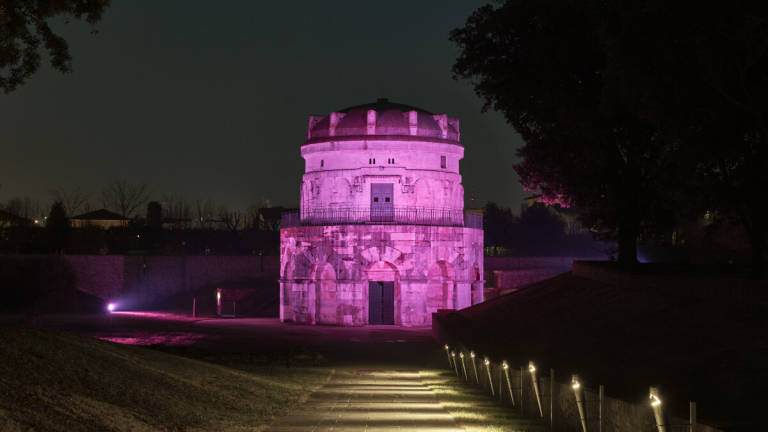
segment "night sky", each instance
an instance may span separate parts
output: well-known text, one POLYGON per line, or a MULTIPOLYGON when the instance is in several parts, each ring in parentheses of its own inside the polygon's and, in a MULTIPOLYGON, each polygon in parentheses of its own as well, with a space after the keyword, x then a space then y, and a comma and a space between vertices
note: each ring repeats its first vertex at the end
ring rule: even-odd
POLYGON ((77 21, 55 27, 69 40, 74 72, 63 76, 46 65, 17 92, 0 96, 3 153, 0 159, 0 202, 24 194, 48 205, 51 189, 78 187, 93 194, 92 207, 99 208, 98 193, 107 182, 117 179, 149 183, 155 200, 174 192, 192 203, 198 199, 210 199, 219 205, 241 208, 268 200, 274 205, 297 206, 302 163, 299 152, 310 116, 384 98, 460 118, 465 157, 461 164, 467 207, 478 207, 490 200, 517 210, 524 195, 512 168, 521 139, 497 112, 480 113, 481 104, 468 81, 453 81, 450 71, 458 50, 448 39, 449 30, 463 25, 470 12, 488 1, 292 2, 144 2, 114 1, 92 35, 90 25, 77 21))

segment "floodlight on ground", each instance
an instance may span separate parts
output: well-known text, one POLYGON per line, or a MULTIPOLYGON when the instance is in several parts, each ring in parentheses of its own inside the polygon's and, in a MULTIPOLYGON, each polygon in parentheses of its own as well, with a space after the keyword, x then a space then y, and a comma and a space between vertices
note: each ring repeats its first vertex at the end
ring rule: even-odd
POLYGON ((507 362, 506 361, 502 361, 502 367, 506 381, 506 382, 511 403, 515 406, 515 401, 512 389, 511 382, 509 375, 509 366, 507 362))
POLYGON ((534 392, 537 400, 537 404, 539 409, 540 415, 542 418, 544 417, 539 385, 537 378, 537 373, 536 375, 537 369, 533 361, 529 361, 528 369, 531 375, 534 392))
POLYGON ((662 399, 658 387, 651 386, 649 390, 649 394, 650 404, 656 421, 657 427, 658 432, 667 432, 667 427, 664 415, 663 408, 662 399))
POLYGON ((473 368, 475 379, 477 384, 479 384, 479 377, 476 365, 476 355, 474 351, 470 351, 470 356, 473 368))
POLYGON ((493 386, 493 382, 490 370, 490 361, 488 357, 484 357, 484 364, 486 368, 488 377, 488 382, 490 390, 492 395, 495 395, 494 387, 493 386))
POLYGON ((110 302, 107 306, 107 310, 110 312, 113 312, 116 308, 116 307, 115 303, 110 302))
POLYGON ((573 389, 576 401, 583 432, 587 432, 587 426, 584 395, 583 388, 578 375, 572 375, 571 384, 571 388, 573 389))

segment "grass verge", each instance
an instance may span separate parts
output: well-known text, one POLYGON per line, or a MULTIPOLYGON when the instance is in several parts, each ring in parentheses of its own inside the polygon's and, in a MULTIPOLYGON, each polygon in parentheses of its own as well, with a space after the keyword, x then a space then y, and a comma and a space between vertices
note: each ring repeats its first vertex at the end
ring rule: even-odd
POLYGON ((332 372, 329 368, 305 366, 295 360, 289 368, 285 363, 239 354, 220 354, 213 356, 176 354, 148 348, 122 345, 66 333, 0 326, 0 431, 92 431, 121 430, 144 431, 201 431, 206 430, 263 431, 274 417, 286 414, 292 407, 304 400, 313 389, 327 381, 332 372))

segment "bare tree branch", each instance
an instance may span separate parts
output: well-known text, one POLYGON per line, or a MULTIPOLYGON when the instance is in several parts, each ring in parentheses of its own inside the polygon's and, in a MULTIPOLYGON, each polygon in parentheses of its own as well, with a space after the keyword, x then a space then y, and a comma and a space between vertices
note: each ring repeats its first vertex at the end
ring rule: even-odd
POLYGON ((90 196, 78 187, 67 190, 62 187, 51 191, 52 201, 59 201, 63 204, 66 214, 71 217, 90 210, 90 196))
POLYGON ((149 198, 149 187, 145 184, 133 184, 129 183, 125 180, 117 180, 108 185, 101 193, 101 198, 103 206, 108 209, 118 213, 125 218, 129 218, 133 216, 134 212, 148 202, 149 198))

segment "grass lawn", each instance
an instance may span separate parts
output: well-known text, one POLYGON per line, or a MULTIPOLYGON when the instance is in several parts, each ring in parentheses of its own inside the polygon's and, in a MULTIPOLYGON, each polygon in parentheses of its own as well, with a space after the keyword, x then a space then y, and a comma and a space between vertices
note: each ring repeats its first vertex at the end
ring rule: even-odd
POLYGON ((81 431, 132 430, 191 431, 204 430, 257 431, 265 429, 274 417, 286 414, 292 407, 303 401, 314 388, 325 383, 333 371, 328 368, 312 366, 318 360, 308 353, 291 353, 289 357, 237 354, 208 354, 197 351, 173 351, 123 345, 65 333, 43 330, 0 327, 0 431, 81 431), (290 358, 292 367, 286 367, 290 358))
POLYGON ((435 393, 440 403, 456 420, 458 424, 468 432, 511 432, 548 431, 548 426, 540 419, 520 417, 519 413, 512 407, 493 398, 479 386, 466 383, 463 379, 456 377, 453 371, 432 369, 434 370, 420 371, 421 381, 435 393))

